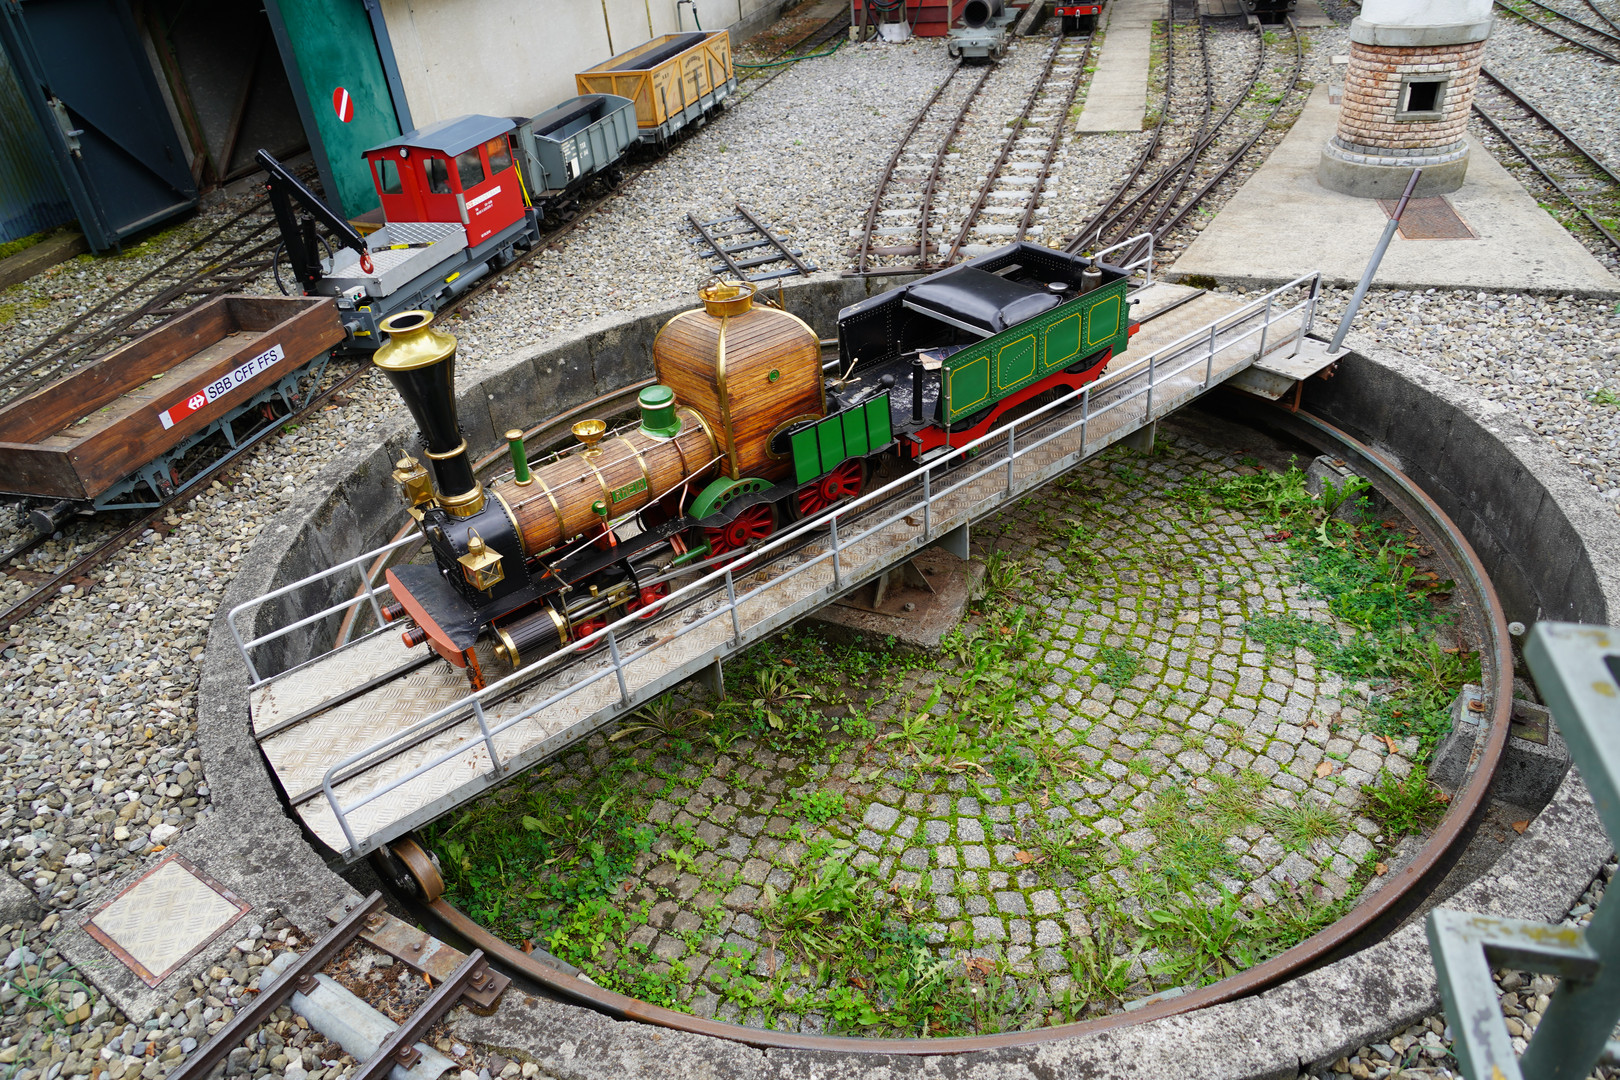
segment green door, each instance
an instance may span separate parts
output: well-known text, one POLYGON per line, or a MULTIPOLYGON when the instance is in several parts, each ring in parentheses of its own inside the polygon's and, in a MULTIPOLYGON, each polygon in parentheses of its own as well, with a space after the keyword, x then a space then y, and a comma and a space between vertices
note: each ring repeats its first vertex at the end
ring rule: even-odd
POLYGON ((277 35, 329 204, 351 219, 380 205, 362 151, 401 134, 396 104, 390 92, 372 23, 362 0, 267 0, 266 7, 277 35), (347 121, 340 118, 339 107, 350 117, 347 121))

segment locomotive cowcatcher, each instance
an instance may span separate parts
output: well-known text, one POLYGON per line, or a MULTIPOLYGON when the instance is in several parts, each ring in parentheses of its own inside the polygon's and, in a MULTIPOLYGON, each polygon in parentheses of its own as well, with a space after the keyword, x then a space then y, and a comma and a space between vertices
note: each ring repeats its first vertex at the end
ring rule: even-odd
POLYGON ((756 302, 752 285, 719 281, 701 291, 703 306, 674 316, 659 332, 652 351, 658 384, 640 391, 639 420, 610 431, 601 419, 573 425, 578 444, 530 462, 522 431, 507 432, 514 467, 486 486, 476 478, 456 416, 453 370, 455 339, 432 328, 430 312, 403 312, 383 321, 391 339, 375 356, 416 419, 428 468, 406 454, 393 474, 432 551, 433 563, 397 565, 386 574, 394 596, 383 617, 403 624, 407 645, 428 644, 481 688, 490 654, 509 667, 599 643, 589 637, 627 613, 655 616, 674 582, 741 556, 789 522, 809 519, 860 494, 876 475, 895 476, 943 456, 1011 419, 1098 378, 1137 327, 1129 319, 1123 270, 1022 242, 950 268, 840 311, 838 372, 826 377, 816 332, 791 313, 756 302))

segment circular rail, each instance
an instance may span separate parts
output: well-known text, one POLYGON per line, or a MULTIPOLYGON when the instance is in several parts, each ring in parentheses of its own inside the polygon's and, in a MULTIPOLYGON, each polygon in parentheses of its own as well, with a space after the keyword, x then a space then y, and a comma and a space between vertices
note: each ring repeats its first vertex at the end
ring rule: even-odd
POLYGON ((753 1028, 711 1020, 648 1003, 598 986, 497 938, 442 897, 442 881, 414 840, 401 842, 381 861, 384 877, 406 894, 401 898, 419 917, 435 919, 443 931, 483 950, 497 966, 559 998, 611 1016, 766 1048, 827 1051, 847 1054, 944 1055, 1051 1042, 1177 1015, 1257 993, 1374 943, 1410 915, 1453 866, 1473 832, 1506 743, 1511 713, 1513 666, 1507 626, 1495 590, 1471 545, 1435 502, 1385 456, 1318 418, 1277 406, 1256 404, 1249 418, 1256 426, 1272 427, 1347 462, 1420 529, 1467 590, 1476 630, 1484 636, 1479 653, 1491 703, 1490 718, 1473 773, 1451 802, 1448 813, 1413 859, 1345 916, 1308 939, 1250 969, 1179 996, 1155 1000, 1133 1011, 1027 1031, 934 1039, 821 1036, 753 1028))

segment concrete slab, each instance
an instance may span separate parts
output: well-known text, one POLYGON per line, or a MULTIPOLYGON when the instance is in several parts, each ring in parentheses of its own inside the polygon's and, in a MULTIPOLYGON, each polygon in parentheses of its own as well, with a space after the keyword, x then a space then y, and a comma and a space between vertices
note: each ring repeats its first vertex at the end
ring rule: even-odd
POLYGON ((877 582, 868 583, 810 615, 809 619, 844 637, 861 637, 881 645, 887 640, 900 647, 936 653, 944 636, 959 624, 984 572, 983 562, 967 562, 938 546, 921 552, 911 560, 927 584, 920 586, 896 567, 881 597, 877 595, 877 582))
POLYGON ((1296 0, 1293 16, 1295 24, 1301 28, 1322 27, 1335 25, 1334 20, 1327 15, 1325 11, 1316 0, 1296 0))
POLYGON ((1162 0, 1115 0, 1110 4, 1104 40, 1083 110, 1075 125, 1076 132, 1141 131, 1145 115, 1153 20, 1165 17, 1165 6, 1162 0))
MULTIPOLYGON (((1173 280, 1212 278, 1224 285, 1273 286, 1319 268, 1328 284, 1351 285, 1357 282, 1388 218, 1377 202, 1331 192, 1317 184, 1316 169, 1321 148, 1336 130, 1337 107, 1329 104, 1326 86, 1317 85, 1289 134, 1165 275, 1173 280)), ((1397 234, 1382 262, 1374 284, 1403 288, 1453 287, 1620 298, 1620 281, 1559 225, 1485 149, 1474 142, 1465 186, 1446 198, 1479 236, 1466 240, 1408 240, 1397 234)))

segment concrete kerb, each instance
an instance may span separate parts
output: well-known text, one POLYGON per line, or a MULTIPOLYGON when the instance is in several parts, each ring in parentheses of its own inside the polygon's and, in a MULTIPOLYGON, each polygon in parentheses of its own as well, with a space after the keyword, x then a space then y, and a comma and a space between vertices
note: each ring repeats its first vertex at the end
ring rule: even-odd
MULTIPOLYGON (((624 1023, 575 1007, 511 993, 493 1018, 454 1014, 462 1036, 524 1053, 556 1076, 776 1076, 801 1075, 809 1069, 827 1077, 892 1075, 1037 1076, 1058 1067, 1075 1076, 1153 1076, 1192 1066, 1212 1077, 1292 1076, 1301 1063, 1320 1061, 1386 1034, 1435 1008, 1434 980, 1420 926, 1411 925, 1371 948, 1257 997, 1182 1016, 1066 1041, 954 1058, 842 1058, 821 1054, 756 1051, 738 1044, 624 1023)), ((387 453, 414 436, 402 412, 371 456, 332 462, 311 488, 265 526, 219 608, 204 657, 198 708, 199 738, 213 799, 208 819, 171 846, 254 906, 245 919, 262 922, 273 911, 289 917, 308 936, 325 930, 324 911, 350 889, 290 821, 250 735, 247 677, 223 613, 302 571, 286 564, 301 551, 346 558, 387 541, 393 517, 366 511, 388 505, 387 453), (348 501, 351 514, 332 513, 336 500, 348 501)), ((1610 847, 1573 772, 1545 810, 1491 872, 1447 903, 1451 906, 1538 919, 1558 919, 1587 885, 1610 847)), ((1526 464, 1525 478, 1539 487, 1534 512, 1563 519, 1575 540, 1600 541, 1596 514, 1608 511, 1562 460, 1503 418, 1480 427, 1526 464)), ((59 936, 58 946, 137 1022, 153 1014, 178 983, 201 975, 227 951, 233 936, 225 933, 156 990, 149 990, 79 929, 88 908, 59 936)), ((1620 558, 1612 543, 1597 542, 1589 553, 1589 574, 1523 586, 1558 607, 1596 618, 1619 609, 1620 558), (1602 605, 1557 593, 1587 578, 1602 583, 1602 605)), ((1368 370, 1394 396, 1416 395, 1430 411, 1478 409, 1471 395, 1433 374, 1384 358, 1367 358, 1368 370)), ((466 373, 469 407, 489 378, 519 364, 578 354, 592 343, 605 357, 611 321, 606 320, 466 373)), ((825 331, 828 313, 888 284, 824 276, 787 287, 788 306, 825 331)), ((665 318, 692 305, 686 302, 641 312, 617 324, 619 348, 644 351, 665 318)), ((1359 433, 1378 426, 1356 403, 1377 408, 1388 396, 1342 395, 1329 417, 1359 433)), ((1502 570, 1509 576, 1535 573, 1525 553, 1510 549, 1502 570)), ((1385 431, 1371 440, 1400 454, 1402 443, 1385 431)), ((1478 517, 1458 522, 1467 531, 1491 527, 1478 517)), ((1402 456, 1406 468, 1422 474, 1422 463, 1402 456)), ((483 426, 476 418, 463 418, 470 431, 483 426)), ((137 874, 102 896, 110 899, 137 874)))

